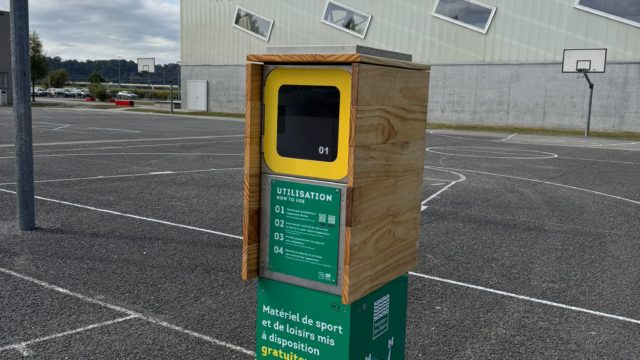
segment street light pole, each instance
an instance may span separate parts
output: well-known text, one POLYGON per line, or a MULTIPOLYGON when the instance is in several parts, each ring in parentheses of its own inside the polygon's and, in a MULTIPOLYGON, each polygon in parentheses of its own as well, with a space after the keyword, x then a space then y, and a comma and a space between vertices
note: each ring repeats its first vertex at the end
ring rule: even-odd
POLYGON ((35 230, 35 205, 33 165, 32 120, 30 90, 31 81, 29 47, 29 29, 28 0, 10 0, 11 42, 11 56, 13 69, 12 74, 15 123, 16 188, 18 225, 21 230, 35 230))
POLYGON ((121 58, 122 57, 118 56, 119 60, 118 58, 118 91, 121 91, 122 88, 121 83, 121 73, 120 69, 121 65, 121 58))

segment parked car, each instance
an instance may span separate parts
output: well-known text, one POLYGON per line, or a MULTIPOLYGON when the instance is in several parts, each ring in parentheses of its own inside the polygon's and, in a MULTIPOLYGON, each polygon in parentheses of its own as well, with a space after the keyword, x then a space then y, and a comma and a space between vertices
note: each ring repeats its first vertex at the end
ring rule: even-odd
POLYGON ((67 92, 66 93, 66 89, 60 88, 55 88, 57 89, 53 89, 49 92, 55 97, 65 97, 67 92))
POLYGON ((47 96, 48 94, 44 89, 37 87, 34 89, 32 89, 32 93, 36 96, 47 96))
POLYGON ((128 91, 121 91, 116 94, 116 98, 121 99, 133 100, 137 100, 138 99, 138 95, 135 94, 128 91))

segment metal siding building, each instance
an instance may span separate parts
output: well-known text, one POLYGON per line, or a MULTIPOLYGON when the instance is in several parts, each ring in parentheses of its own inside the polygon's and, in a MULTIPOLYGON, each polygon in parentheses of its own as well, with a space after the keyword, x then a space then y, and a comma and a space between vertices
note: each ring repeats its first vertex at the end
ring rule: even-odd
POLYGON ((10 34, 10 17, 9 12, 0 11, 0 106, 4 104, 12 104, 11 69, 11 57, 10 34))
MULTIPOLYGON (((563 48, 608 48, 608 72, 591 76, 596 84, 593 129, 640 131, 640 24, 627 23, 576 7, 576 0, 481 0, 483 4, 494 6, 496 10, 487 32, 483 33, 434 16, 435 0, 380 1, 360 0, 337 0, 341 4, 371 15, 371 22, 364 40, 321 22, 327 0, 183 0, 181 4, 181 60, 184 85, 189 80, 209 80, 209 110, 242 112, 244 108, 244 62, 248 53, 264 53, 267 46, 307 45, 361 45, 412 54, 415 61, 434 65, 430 90, 429 120, 435 122, 577 128, 582 126, 586 105, 588 88, 584 79, 575 75, 559 73, 563 48), (274 22, 268 43, 233 26, 237 5, 274 22)), ((183 85, 185 99, 189 96, 187 86, 183 85)), ((640 0, 624 0, 636 4, 640 7, 640 0)))

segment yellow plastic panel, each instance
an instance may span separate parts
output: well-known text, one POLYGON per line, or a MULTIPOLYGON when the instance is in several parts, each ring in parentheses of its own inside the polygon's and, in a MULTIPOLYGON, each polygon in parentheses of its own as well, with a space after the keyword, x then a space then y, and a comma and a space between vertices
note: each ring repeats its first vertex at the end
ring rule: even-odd
POLYGON ((350 126, 351 78, 351 73, 343 69, 311 68, 283 68, 275 68, 267 77, 264 92, 265 115, 264 134, 264 156, 267 166, 276 173, 317 178, 321 179, 338 180, 347 176, 348 166, 348 151, 350 126), (277 150, 278 104, 279 88, 284 85, 329 86, 337 88, 340 94, 337 153, 335 160, 331 162, 302 159, 280 156, 277 150))

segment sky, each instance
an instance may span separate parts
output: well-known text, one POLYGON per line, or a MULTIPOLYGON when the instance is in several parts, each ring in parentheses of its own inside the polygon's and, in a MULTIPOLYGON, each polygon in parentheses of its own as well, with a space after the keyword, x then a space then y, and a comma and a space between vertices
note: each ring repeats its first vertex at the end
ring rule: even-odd
MULTIPOLYGON (((36 32, 42 41, 47 55, 51 57, 59 56, 64 60, 74 59, 81 60, 116 59, 121 58, 135 61, 139 58, 146 57, 156 58, 156 64, 174 63, 179 61, 180 53, 179 43, 180 9, 179 0, 29 0, 30 30, 36 32)), ((0 10, 9 11, 11 0, 0 0, 0 10)))

